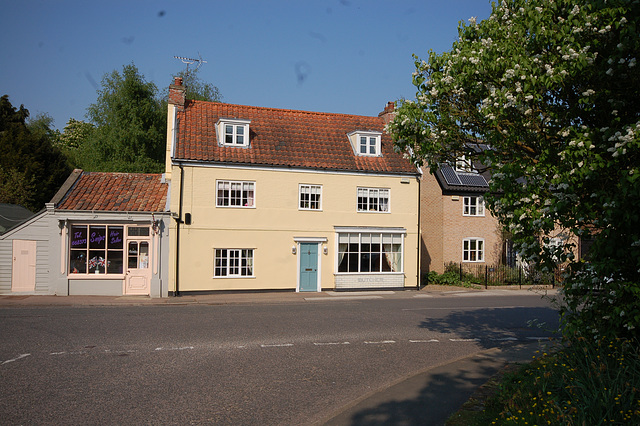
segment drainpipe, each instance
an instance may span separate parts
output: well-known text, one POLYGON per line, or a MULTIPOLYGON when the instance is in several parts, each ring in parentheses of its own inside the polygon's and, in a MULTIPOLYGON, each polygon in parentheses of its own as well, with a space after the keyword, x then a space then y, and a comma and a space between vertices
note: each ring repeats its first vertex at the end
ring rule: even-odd
POLYGON ((176 221, 176 252, 175 279, 175 295, 176 297, 180 296, 179 287, 179 281, 180 273, 179 269, 180 263, 180 224, 183 223, 182 217, 183 213, 183 196, 184 174, 183 164, 178 162, 178 164, 180 171, 179 201, 179 206, 178 217, 173 219, 177 220, 176 221))
POLYGON ((418 191, 418 209, 417 242, 417 290, 420 290, 421 286, 421 203, 421 181, 420 176, 417 177, 418 191))

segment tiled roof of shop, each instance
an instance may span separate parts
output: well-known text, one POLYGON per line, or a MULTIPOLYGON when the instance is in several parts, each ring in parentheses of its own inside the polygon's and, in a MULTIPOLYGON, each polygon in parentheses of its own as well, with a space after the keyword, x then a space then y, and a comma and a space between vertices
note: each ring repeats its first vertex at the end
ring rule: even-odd
POLYGON ((187 100, 184 110, 178 112, 178 132, 175 159, 213 163, 255 165, 379 173, 406 174, 416 174, 417 170, 402 154, 394 151, 391 137, 384 132, 384 123, 382 117, 375 117, 330 113, 323 113, 187 100), (250 120, 250 147, 221 146, 217 140, 216 125, 219 119, 250 120), (347 134, 355 131, 370 131, 381 132, 382 157, 356 155, 347 134))
POLYGON ((57 203, 55 208, 59 210, 92 211, 150 212, 160 212, 165 211, 168 185, 162 182, 162 174, 122 173, 86 172, 75 170, 69 178, 76 177, 74 182, 57 203))

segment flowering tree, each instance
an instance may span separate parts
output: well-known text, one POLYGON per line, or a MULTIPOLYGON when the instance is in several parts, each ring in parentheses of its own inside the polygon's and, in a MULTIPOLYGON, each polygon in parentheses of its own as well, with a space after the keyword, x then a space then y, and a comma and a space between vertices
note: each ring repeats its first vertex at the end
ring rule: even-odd
POLYGON ((560 263, 566 265, 564 323, 568 332, 597 336, 607 333, 633 335, 640 326, 640 74, 637 63, 640 52, 640 2, 631 0, 506 0, 494 5, 490 18, 479 23, 473 18, 459 26, 459 37, 450 51, 439 54, 430 51, 428 60, 416 60, 413 81, 417 89, 416 101, 399 101, 396 118, 386 126, 399 148, 419 164, 427 164, 433 172, 441 163, 451 163, 462 154, 493 171, 487 200, 490 210, 512 234, 516 250, 528 260, 548 269, 560 263), (587 261, 575 257, 576 238, 589 236, 594 241, 587 261), (557 239, 556 235, 573 237, 557 239))

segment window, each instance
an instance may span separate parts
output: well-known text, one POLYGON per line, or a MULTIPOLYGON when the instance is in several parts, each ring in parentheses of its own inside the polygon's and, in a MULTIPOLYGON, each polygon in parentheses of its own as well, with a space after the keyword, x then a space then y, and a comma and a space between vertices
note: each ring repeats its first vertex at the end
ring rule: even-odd
POLYGON ((225 119, 218 120, 218 140, 221 145, 230 146, 249 147, 249 128, 250 120, 225 119))
POLYGON ((463 155, 456 160, 455 169, 457 172, 470 173, 477 173, 477 170, 474 169, 471 159, 465 158, 467 157, 463 155))
POLYGON ((395 272, 402 272, 403 249, 402 234, 372 233, 340 233, 338 236, 338 272, 349 273, 372 273, 395 272))
POLYGON ((301 184, 299 187, 299 208, 302 210, 321 210, 321 200, 322 186, 318 185, 311 185, 301 184))
POLYGON ((357 187, 357 212, 389 212, 389 189, 375 188, 365 188, 357 187))
POLYGON ((484 262, 484 240, 476 238, 469 238, 463 240, 463 262, 484 262))
POLYGON ((217 193, 216 206, 221 207, 254 207, 254 190, 255 182, 229 181, 217 181, 217 193))
POLYGON ((364 156, 381 156, 381 133, 372 131, 355 131, 348 134, 348 136, 352 144, 354 150, 357 155, 364 156))
POLYGON ((253 249, 215 249, 214 268, 214 277, 253 277, 253 249))
POLYGON ((70 233, 69 273, 74 274, 122 274, 124 261, 124 227, 107 225, 72 225, 70 233))
POLYGON ((485 216, 484 209, 484 202, 483 197, 479 196, 464 196, 463 199, 463 216, 485 216))

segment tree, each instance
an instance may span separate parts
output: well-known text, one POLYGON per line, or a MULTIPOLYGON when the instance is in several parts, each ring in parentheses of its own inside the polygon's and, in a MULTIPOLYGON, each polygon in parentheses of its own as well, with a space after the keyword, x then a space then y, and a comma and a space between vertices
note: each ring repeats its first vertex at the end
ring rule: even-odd
POLYGON ((431 170, 464 154, 493 171, 487 201, 491 210, 513 236, 515 248, 530 261, 548 269, 562 262, 566 267, 564 290, 566 305, 561 309, 566 332, 592 336, 608 334, 634 336, 640 326, 640 78, 636 62, 640 53, 640 4, 635 0, 508 0, 493 4, 491 17, 479 23, 473 18, 459 26, 459 38, 449 51, 439 54, 431 51, 426 62, 416 58, 413 82, 417 89, 416 101, 400 101, 396 117, 388 126, 398 148, 404 150, 418 163, 427 163, 431 170), (561 231, 576 237, 593 237, 588 263, 575 257, 575 240, 567 239, 557 246, 550 240, 561 231))
POLYGON ((91 136, 95 128, 93 124, 83 121, 70 118, 59 137, 57 143, 59 147, 69 150, 73 150, 81 147, 91 136))
POLYGON ((12 106, 7 95, 0 97, 0 167, 0 202, 5 203, 19 204, 33 211, 39 210, 51 199, 70 173, 71 169, 62 153, 52 145, 51 137, 55 133, 49 127, 51 120, 43 116, 27 124, 29 112, 22 104, 18 110, 12 106))
POLYGON ((157 96, 157 89, 154 83, 146 81, 134 64, 123 66, 122 74, 116 71, 105 75, 101 83, 102 87, 98 91, 98 100, 87 108, 87 116, 96 128, 91 134, 88 141, 79 148, 78 160, 82 168, 95 171, 146 172, 157 172, 163 170, 166 132, 166 111, 157 96))
POLYGON ((183 77, 183 84, 186 88, 185 95, 186 99, 207 101, 212 102, 221 102, 222 98, 218 88, 209 83, 202 82, 198 76, 199 69, 198 68, 188 71, 182 71, 177 74, 177 77, 183 77))

